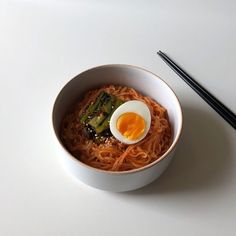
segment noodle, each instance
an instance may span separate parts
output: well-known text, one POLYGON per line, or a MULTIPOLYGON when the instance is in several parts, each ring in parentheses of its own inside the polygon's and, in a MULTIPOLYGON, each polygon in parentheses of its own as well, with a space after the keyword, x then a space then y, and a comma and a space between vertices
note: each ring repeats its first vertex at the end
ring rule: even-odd
POLYGON ((75 106, 74 110, 63 119, 61 133, 61 139, 68 150, 77 158, 86 164, 99 169, 114 171, 123 171, 130 170, 142 167, 156 160, 166 152, 171 144, 172 138, 171 128, 166 109, 161 106, 151 98, 140 94, 132 88, 112 85, 108 85, 101 88, 89 91, 86 93, 84 98, 75 106), (85 108, 103 91, 104 91, 115 96, 124 101, 137 100, 144 102, 149 107, 151 115, 151 125, 147 135, 144 139, 137 143, 129 145, 121 143, 112 136, 107 138, 104 143, 97 143, 86 137, 83 131, 83 124, 81 124, 80 119, 84 108, 85 108))

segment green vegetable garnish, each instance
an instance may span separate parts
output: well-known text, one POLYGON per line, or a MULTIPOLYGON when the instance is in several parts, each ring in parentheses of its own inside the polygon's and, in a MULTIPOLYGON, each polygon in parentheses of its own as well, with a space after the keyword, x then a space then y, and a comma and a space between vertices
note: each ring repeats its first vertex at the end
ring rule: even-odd
POLYGON ((112 99, 110 99, 106 102, 108 103, 105 103, 102 107, 102 111, 108 114, 112 111, 112 99))
POLYGON ((102 92, 98 97, 95 102, 96 103, 91 103, 88 108, 84 115, 82 116, 80 120, 83 124, 84 121, 85 123, 86 121, 90 115, 94 113, 96 110, 100 108, 100 107, 103 103, 103 102, 106 98, 108 94, 104 92, 102 92))
POLYGON ((96 128, 95 130, 97 134, 98 134, 109 128, 109 122, 112 115, 115 110, 123 103, 120 99, 116 99, 114 103, 113 107, 110 113, 104 121, 97 127, 96 128))
POLYGON ((101 92, 99 96, 97 98, 95 102, 90 104, 83 115, 81 116, 80 121, 82 123, 88 128, 89 132, 91 132, 91 128, 95 133, 96 139, 99 140, 104 140, 104 138, 103 134, 106 135, 110 133, 109 130, 109 122, 113 112, 124 102, 116 97, 105 92, 101 92))
POLYGON ((87 123, 90 125, 94 128, 98 127, 104 120, 104 119, 107 117, 102 114, 101 114, 97 116, 95 116, 87 123))

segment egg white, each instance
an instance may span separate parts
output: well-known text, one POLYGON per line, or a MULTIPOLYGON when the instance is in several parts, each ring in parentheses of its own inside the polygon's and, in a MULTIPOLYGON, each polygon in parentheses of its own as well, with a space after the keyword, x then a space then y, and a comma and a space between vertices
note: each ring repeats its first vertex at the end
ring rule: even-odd
POLYGON ((136 100, 132 100, 124 103, 115 110, 111 117, 110 122, 110 130, 112 134, 115 138, 123 143, 128 144, 133 144, 138 142, 142 140, 147 134, 150 128, 151 122, 151 116, 150 111, 147 105, 144 103, 140 101, 136 100), (145 129, 143 133, 138 139, 134 140, 130 140, 125 137, 121 134, 117 128, 117 121, 119 117, 123 114, 128 112, 133 112, 139 115, 144 119, 145 123, 145 129))

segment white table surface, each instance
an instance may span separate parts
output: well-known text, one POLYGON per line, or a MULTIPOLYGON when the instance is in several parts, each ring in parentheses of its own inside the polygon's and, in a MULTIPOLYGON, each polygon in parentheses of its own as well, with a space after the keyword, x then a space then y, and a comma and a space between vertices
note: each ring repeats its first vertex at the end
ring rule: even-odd
POLYGON ((0 236, 21 236, 128 235, 179 235, 183 236, 196 235, 235 235, 236 205, 236 132, 211 108, 197 95, 155 54, 160 48, 181 65, 197 80, 236 113, 236 66, 236 1, 169 1, 165 0, 155 1, 59 0, 30 0, 6 1, 0 0, 0 164, 0 236), (97 190, 81 183, 68 173, 64 168, 57 153, 51 126, 51 111, 54 100, 61 87, 71 78, 87 68, 108 63, 120 63, 137 65, 146 68, 159 75, 175 90, 182 104, 184 116, 184 126, 183 137, 173 162, 164 174, 152 184, 142 189, 127 193, 114 193, 97 190))

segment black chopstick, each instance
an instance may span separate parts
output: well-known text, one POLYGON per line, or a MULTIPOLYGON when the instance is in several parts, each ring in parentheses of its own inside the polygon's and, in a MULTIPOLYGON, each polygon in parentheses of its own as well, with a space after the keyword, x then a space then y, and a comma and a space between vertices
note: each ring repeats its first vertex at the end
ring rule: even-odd
POLYGON ((236 129, 236 118, 235 114, 231 111, 215 97, 209 92, 204 88, 196 81, 182 69, 174 62, 164 53, 161 51, 157 52, 157 53, 171 69, 177 73, 191 88, 209 104, 216 112, 220 115, 235 129, 236 129))

